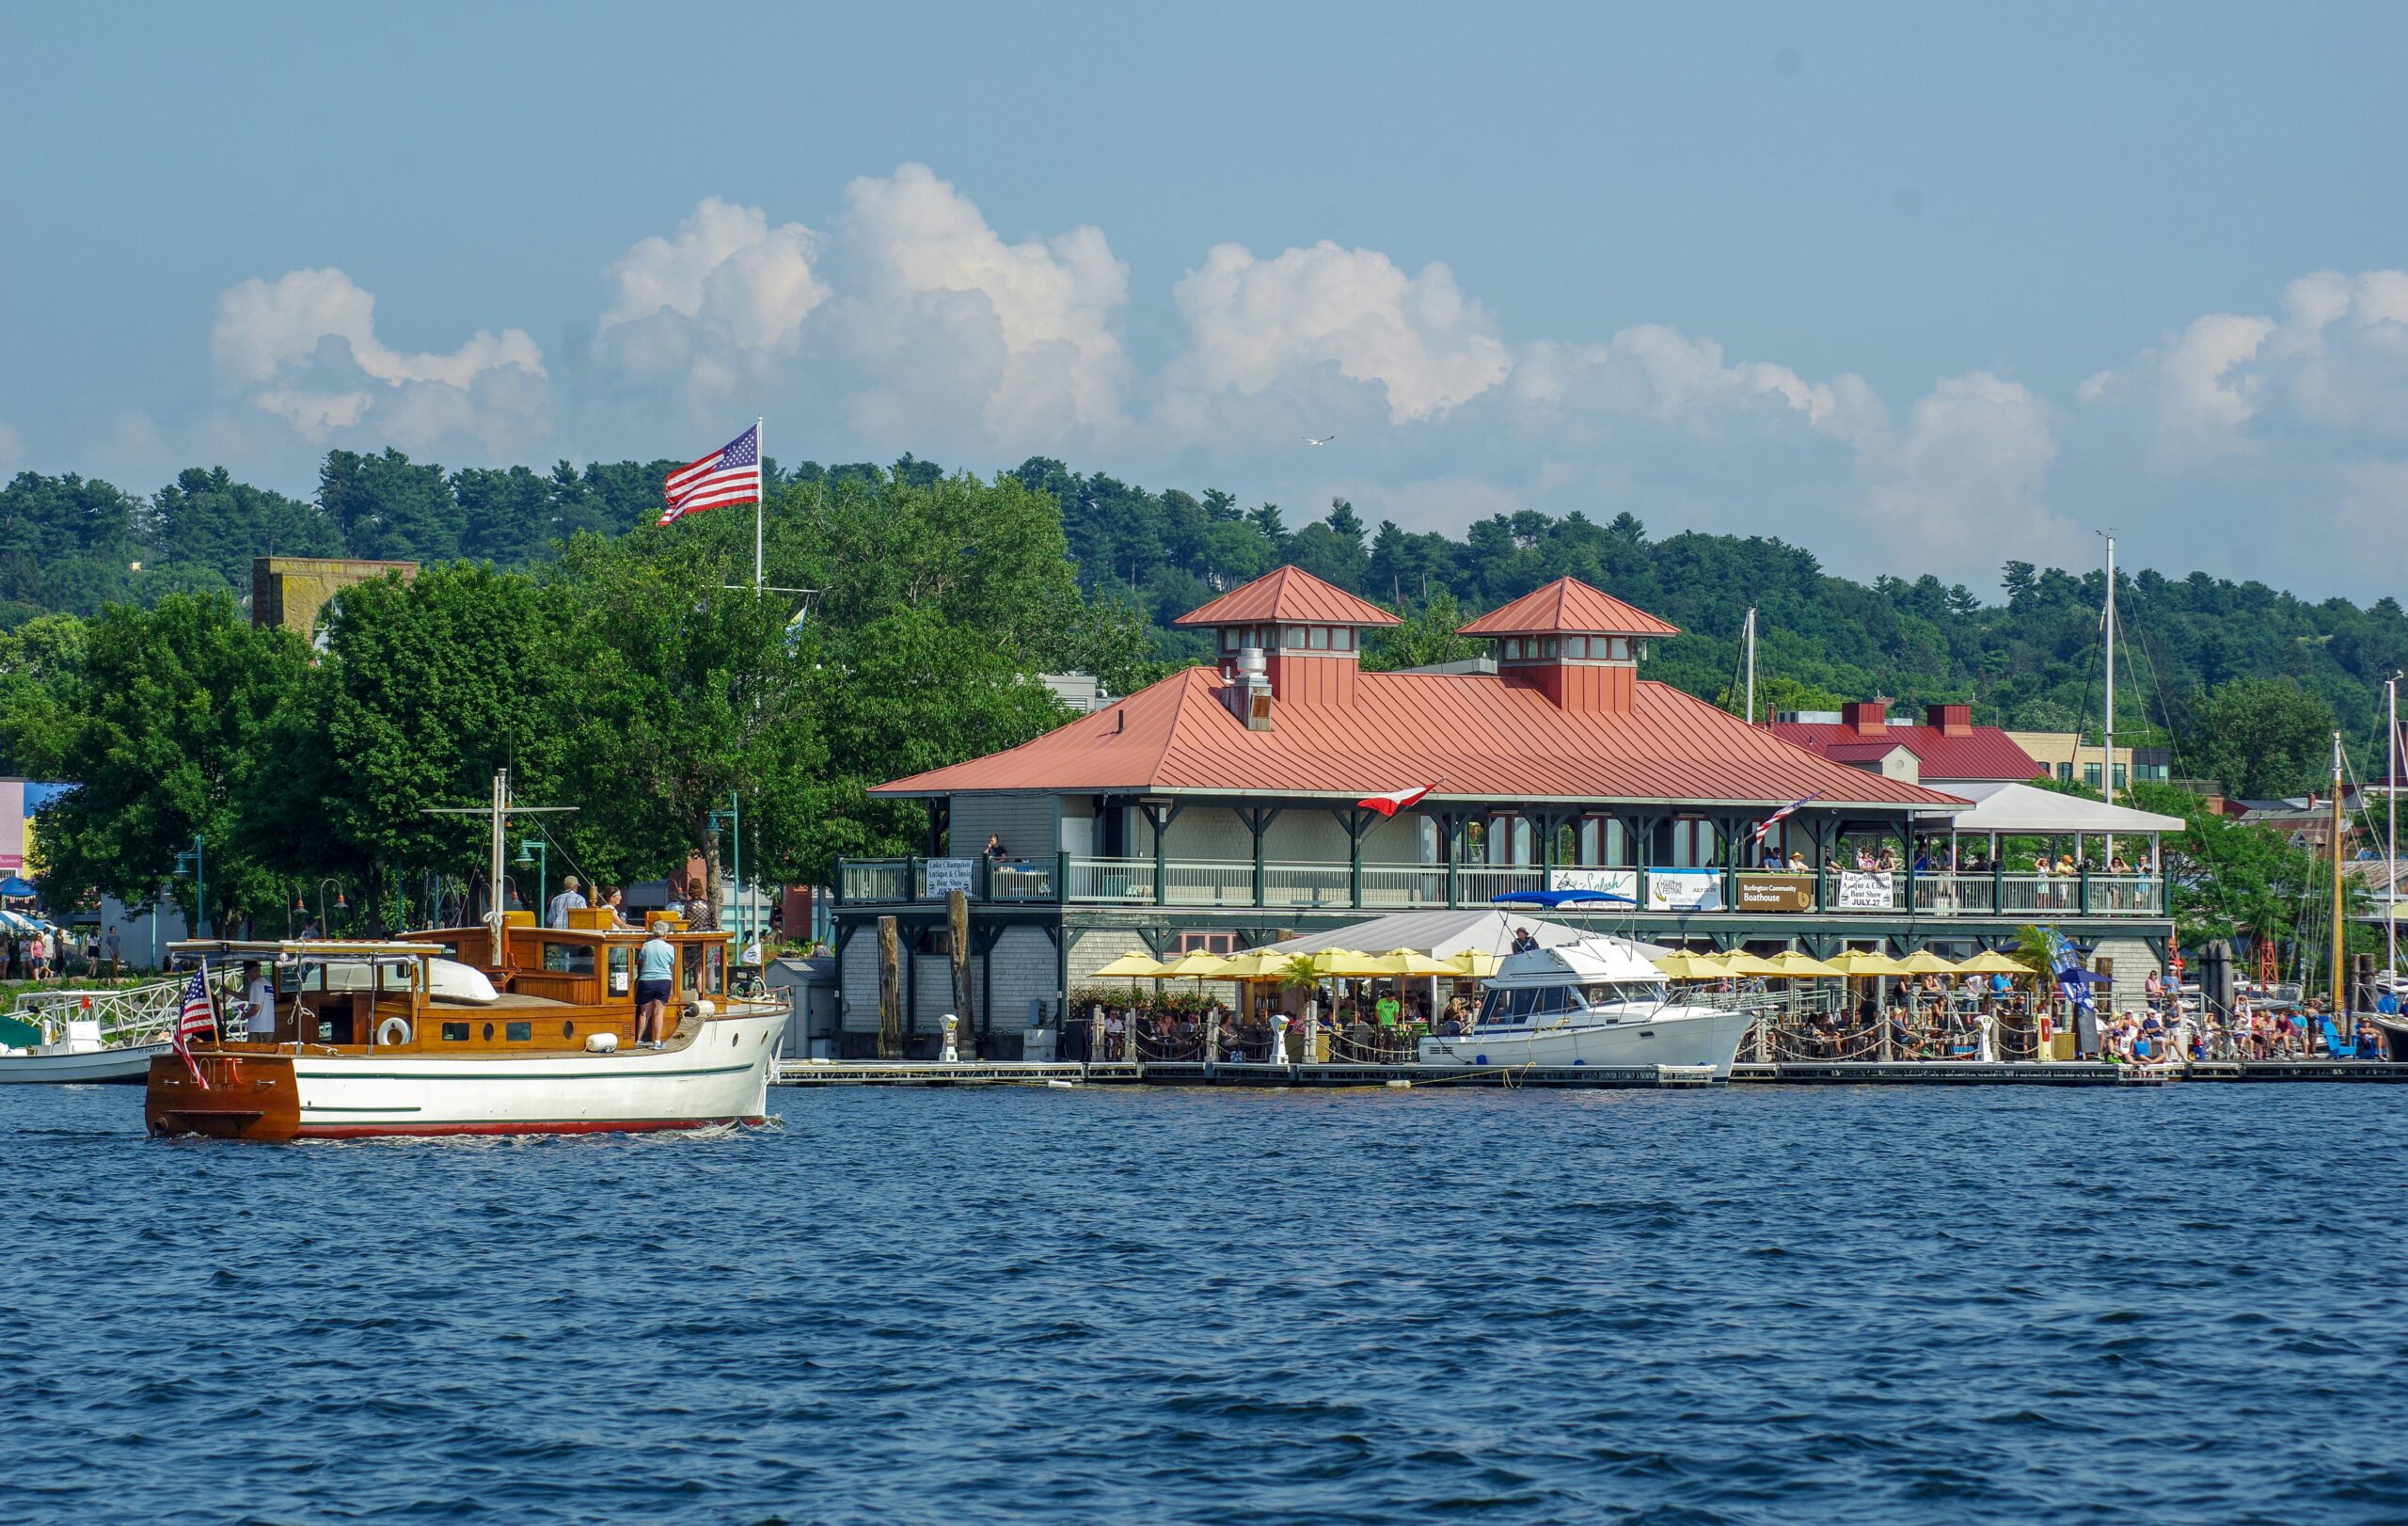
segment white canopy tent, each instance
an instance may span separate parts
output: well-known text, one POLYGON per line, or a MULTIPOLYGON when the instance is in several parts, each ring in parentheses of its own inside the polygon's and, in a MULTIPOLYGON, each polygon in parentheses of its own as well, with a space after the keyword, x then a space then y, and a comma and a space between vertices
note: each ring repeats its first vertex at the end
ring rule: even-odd
POLYGON ((1970 810, 1919 823, 1917 830, 1926 835, 1952 832, 1959 835, 2146 835, 2184 831, 2187 823, 2181 819, 2051 791, 2010 781, 1951 785, 1947 790, 1975 803, 1970 810))
MULTIPOLYGON (((1596 932, 1491 908, 1469 908, 1395 914, 1270 946, 1268 951, 1284 956, 1340 948, 1375 953, 1404 947, 1444 960, 1469 949, 1502 956, 1511 953, 1515 929, 1528 929, 1542 948, 1596 937, 1596 932)), ((1650 960, 1672 951, 1660 946, 1640 943, 1633 946, 1650 960)))

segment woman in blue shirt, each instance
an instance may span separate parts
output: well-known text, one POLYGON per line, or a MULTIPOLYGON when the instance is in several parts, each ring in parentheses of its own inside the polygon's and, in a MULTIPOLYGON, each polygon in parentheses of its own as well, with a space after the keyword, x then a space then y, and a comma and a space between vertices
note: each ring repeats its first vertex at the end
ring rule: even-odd
POLYGON ((661 935, 668 924, 657 921, 651 925, 651 936, 638 949, 635 990, 637 1012, 635 1042, 656 1050, 663 1048, 668 1035, 665 1012, 674 988, 676 948, 661 935))

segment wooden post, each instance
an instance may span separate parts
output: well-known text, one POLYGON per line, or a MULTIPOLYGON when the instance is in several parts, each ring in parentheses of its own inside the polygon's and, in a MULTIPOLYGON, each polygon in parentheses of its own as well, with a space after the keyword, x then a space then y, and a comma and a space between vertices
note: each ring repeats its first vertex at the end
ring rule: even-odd
POLYGON ((958 1019, 958 1033, 968 1040, 967 1047, 972 1057, 980 1057, 977 1053, 977 1027, 973 1013, 974 994, 969 970, 970 929, 967 894, 958 889, 947 893, 947 908, 954 1010, 958 1019))
POLYGON ((879 1057, 887 1059, 900 1058, 903 1049, 899 941, 897 918, 886 914, 878 921, 879 1012, 879 1057))

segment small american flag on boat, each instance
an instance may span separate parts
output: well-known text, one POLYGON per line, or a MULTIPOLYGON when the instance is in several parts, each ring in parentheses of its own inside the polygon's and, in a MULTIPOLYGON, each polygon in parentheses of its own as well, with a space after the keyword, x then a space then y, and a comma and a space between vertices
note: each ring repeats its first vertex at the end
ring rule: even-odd
POLYGON ((1819 791, 1779 808, 1753 828, 1751 840, 1760 845, 1773 827, 1818 797, 1819 791))
POLYGON ((665 481, 666 510, 656 524, 665 526, 689 514, 728 504, 761 501, 761 476, 758 422, 721 449, 669 474, 665 481))
POLYGON ((197 1084, 207 1090, 207 1084, 190 1051, 189 1041, 194 1034, 214 1032, 215 1025, 215 1014, 207 982, 207 964, 203 958, 185 988, 180 1008, 171 1030, 171 1048, 184 1060, 197 1084))

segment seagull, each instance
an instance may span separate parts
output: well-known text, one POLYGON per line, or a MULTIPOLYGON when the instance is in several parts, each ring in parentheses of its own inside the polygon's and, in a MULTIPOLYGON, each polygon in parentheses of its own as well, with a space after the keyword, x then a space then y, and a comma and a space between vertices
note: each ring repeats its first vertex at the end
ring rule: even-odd
POLYGON ((1309 446, 1318 447, 1332 442, 1337 437, 1333 434, 1332 436, 1320 437, 1306 437, 1305 442, 1309 446))

